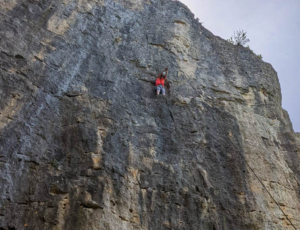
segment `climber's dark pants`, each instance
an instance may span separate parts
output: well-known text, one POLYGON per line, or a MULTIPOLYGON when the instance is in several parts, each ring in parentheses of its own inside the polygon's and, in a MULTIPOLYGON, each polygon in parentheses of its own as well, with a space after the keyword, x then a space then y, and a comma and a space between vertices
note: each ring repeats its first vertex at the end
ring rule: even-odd
POLYGON ((165 94, 165 88, 161 85, 159 85, 155 87, 155 91, 157 92, 158 91, 160 92, 158 93, 165 94))

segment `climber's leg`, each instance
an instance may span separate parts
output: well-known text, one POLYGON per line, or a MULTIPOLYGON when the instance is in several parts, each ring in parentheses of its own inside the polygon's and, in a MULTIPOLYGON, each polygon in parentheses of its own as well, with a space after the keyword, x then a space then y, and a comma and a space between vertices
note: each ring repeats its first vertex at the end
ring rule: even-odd
POLYGON ((159 95, 161 91, 161 85, 159 85, 155 87, 156 95, 159 95))
POLYGON ((161 89, 163 96, 165 96, 165 88, 163 86, 161 89))

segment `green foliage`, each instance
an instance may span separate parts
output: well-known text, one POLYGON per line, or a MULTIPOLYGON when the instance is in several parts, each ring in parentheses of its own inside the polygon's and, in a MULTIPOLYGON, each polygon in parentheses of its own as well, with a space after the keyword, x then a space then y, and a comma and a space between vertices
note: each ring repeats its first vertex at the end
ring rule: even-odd
POLYGON ((203 23, 204 22, 200 22, 200 19, 198 18, 195 19, 200 23, 201 26, 203 23))
POLYGON ((246 45, 246 44, 251 41, 247 38, 247 34, 246 32, 242 30, 239 30, 234 32, 234 36, 229 39, 227 39, 227 41, 233 44, 238 46, 242 46, 246 45))
POLYGON ((263 59, 262 55, 260 54, 258 55, 257 56, 261 59, 263 59))
POLYGON ((231 36, 229 40, 228 38, 227 41, 233 44, 234 44, 233 38, 231 36))
MULTIPOLYGON (((234 45, 241 46, 243 46, 249 42, 251 41, 247 38, 247 33, 242 30, 238 30, 237 32, 234 32, 234 36, 229 38, 229 39, 226 40, 234 45)), ((245 47, 254 53, 252 49, 251 49, 249 45, 245 47)), ((263 58, 261 54, 260 54, 258 55, 257 56, 262 60, 263 58)))
POLYGON ((251 51, 254 52, 250 47, 249 45, 245 48, 247 48, 251 51))

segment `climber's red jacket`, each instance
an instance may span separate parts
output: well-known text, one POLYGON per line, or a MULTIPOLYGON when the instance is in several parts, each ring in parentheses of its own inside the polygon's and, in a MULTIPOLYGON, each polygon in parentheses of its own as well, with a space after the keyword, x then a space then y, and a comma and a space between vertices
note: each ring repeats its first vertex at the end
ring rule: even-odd
POLYGON ((161 84, 164 88, 164 85, 165 79, 158 77, 156 80, 156 84, 155 85, 157 86, 161 84))

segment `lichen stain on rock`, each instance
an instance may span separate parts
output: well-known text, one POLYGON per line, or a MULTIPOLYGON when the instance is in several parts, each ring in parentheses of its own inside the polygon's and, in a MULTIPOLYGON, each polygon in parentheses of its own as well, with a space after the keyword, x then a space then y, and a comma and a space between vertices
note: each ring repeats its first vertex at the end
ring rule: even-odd
MULTIPOLYGON (((1 108, 0 117, 0 132, 12 121, 16 119, 23 104, 22 101, 22 95, 21 95, 18 93, 12 93, 8 99, 5 102, 4 106, 4 107, 1 108)), ((4 102, 4 101, 2 98, 3 102, 4 102)))
POLYGON ((64 35, 65 32, 70 29, 70 28, 75 21, 77 13, 78 12, 73 11, 70 16, 66 17, 67 16, 64 16, 62 12, 57 11, 48 21, 47 29, 57 34, 64 35))
POLYGON ((197 67, 197 63, 194 59, 189 56, 189 49, 191 45, 190 39, 191 40, 189 32, 190 32, 190 25, 179 20, 175 20, 174 23, 173 33, 174 38, 171 40, 166 42, 169 50, 176 55, 176 61, 180 69, 186 78, 195 78, 195 74, 197 67), (182 23, 177 23, 180 22, 182 23))
POLYGON ((144 5, 146 4, 150 4, 151 0, 112 0, 115 2, 119 4, 124 5, 122 6, 133 10, 142 11, 144 9, 144 5))
POLYGON ((93 168, 97 170, 97 169, 101 169, 101 155, 99 154, 91 153, 91 155, 93 163, 93 168))
POLYGON ((2 6, 1 7, 3 10, 8 11, 12 10, 18 3, 17 0, 3 0, 1 3, 2 6))

